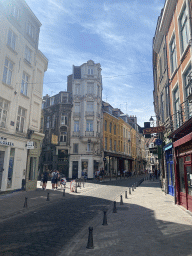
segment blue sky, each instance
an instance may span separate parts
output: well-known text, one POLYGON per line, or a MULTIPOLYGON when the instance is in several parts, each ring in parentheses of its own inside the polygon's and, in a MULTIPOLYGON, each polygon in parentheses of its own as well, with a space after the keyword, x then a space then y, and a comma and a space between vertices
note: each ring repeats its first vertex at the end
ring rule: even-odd
POLYGON ((164 0, 69 0, 25 0, 42 24, 40 32, 39 48, 49 60, 48 68, 44 78, 44 90, 43 95, 49 94, 50 96, 67 89, 67 76, 72 73, 72 65, 80 65, 91 59, 96 63, 101 63, 103 82, 103 100, 108 102, 114 107, 120 108, 124 113, 137 116, 139 125, 143 126, 143 122, 148 121, 151 115, 154 115, 153 98, 152 46, 152 40, 155 32, 157 20, 161 10, 164 5, 164 0))

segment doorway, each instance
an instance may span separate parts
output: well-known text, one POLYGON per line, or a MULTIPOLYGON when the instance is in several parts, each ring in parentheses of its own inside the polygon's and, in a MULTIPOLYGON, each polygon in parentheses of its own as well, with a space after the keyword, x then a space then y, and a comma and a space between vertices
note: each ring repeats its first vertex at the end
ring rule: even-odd
POLYGON ((2 178, 2 177, 4 169, 3 170, 4 164, 4 156, 5 152, 4 151, 0 151, 0 188, 1 190, 2 178))
POLYGON ((78 178, 78 161, 73 161, 72 170, 72 179, 74 179, 78 178))

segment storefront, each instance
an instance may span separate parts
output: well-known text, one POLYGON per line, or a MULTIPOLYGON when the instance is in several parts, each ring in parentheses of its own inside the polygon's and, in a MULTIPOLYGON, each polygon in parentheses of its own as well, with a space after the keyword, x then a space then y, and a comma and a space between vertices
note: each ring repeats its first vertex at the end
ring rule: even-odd
POLYGON ((174 196, 174 175, 173 154, 173 150, 172 143, 170 143, 163 147, 164 155, 165 164, 166 176, 165 189, 166 193, 170 194, 170 195, 174 196))

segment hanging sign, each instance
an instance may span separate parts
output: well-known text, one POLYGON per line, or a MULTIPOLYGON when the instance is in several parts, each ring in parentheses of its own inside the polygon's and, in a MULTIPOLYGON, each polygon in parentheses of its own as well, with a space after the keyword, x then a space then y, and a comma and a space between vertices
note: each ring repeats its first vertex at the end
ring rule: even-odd
POLYGON ((34 145, 33 141, 28 141, 27 144, 27 149, 34 149, 34 145))
POLYGON ((147 134, 160 133, 164 131, 165 129, 165 127, 163 126, 158 126, 160 127, 155 127, 147 128, 143 130, 143 134, 147 134))

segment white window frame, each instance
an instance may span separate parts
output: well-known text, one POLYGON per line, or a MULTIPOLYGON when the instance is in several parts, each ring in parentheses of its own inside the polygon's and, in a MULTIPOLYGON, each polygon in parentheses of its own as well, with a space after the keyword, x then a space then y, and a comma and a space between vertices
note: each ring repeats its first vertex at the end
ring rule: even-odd
POLYGON ((177 55, 176 48, 177 50, 176 45, 175 36, 174 34, 169 45, 170 53, 170 57, 171 69, 171 73, 174 73, 175 69, 176 71, 177 65, 177 55))
POLYGON ((93 75, 94 73, 93 67, 88 67, 88 75, 93 75))
POLYGON ((28 46, 26 46, 25 49, 25 60, 27 60, 30 64, 32 61, 32 52, 28 46))
POLYGON ((93 131, 93 121, 91 120, 87 120, 86 125, 86 131, 90 131, 89 132, 93 131))
POLYGON ((19 132, 23 133, 25 128, 26 111, 25 109, 19 106, 18 108, 18 112, 16 126, 16 131, 19 132))
POLYGON ((27 26, 27 33, 33 40, 35 37, 35 28, 30 21, 28 21, 27 26))
POLYGON ((61 132, 60 135, 60 142, 67 142, 67 132, 61 132))
POLYGON ((28 94, 28 90, 29 76, 27 73, 23 72, 22 80, 21 89, 21 93, 25 95, 26 97, 28 94))
POLYGON ((180 35, 181 49, 181 53, 183 53, 187 47, 188 45, 190 36, 189 31, 189 20, 188 15, 187 8, 186 4, 185 4, 182 11, 180 16, 179 19, 180 35))
POLYGON ((67 117, 65 113, 61 113, 61 125, 67 125, 67 120, 68 122, 67 117))
POLYGON ((13 70, 13 62, 6 58, 5 59, 4 66, 3 79, 2 81, 4 84, 11 85, 11 82, 13 70))
POLYGON ((4 98, 0 98, 0 127, 4 128, 6 127, 6 123, 8 114, 9 107, 9 103, 8 101, 3 99, 4 98))
POLYGON ((15 33, 11 30, 9 30, 8 33, 7 45, 13 50, 15 51, 16 45, 16 41, 17 37, 15 33))
POLYGON ((79 121, 74 121, 74 132, 79 132, 79 121))
POLYGON ((14 5, 12 10, 12 14, 14 18, 18 21, 20 16, 20 9, 15 5, 14 5))

